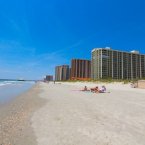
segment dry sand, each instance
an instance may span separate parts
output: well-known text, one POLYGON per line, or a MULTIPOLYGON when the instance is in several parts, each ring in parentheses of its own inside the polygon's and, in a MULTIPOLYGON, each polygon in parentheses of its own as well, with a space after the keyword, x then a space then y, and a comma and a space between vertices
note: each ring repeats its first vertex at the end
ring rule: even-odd
POLYGON ((131 87, 128 85, 123 85, 118 83, 110 84, 106 84, 107 88, 110 93, 99 94, 83 92, 77 90, 82 88, 82 86, 86 85, 90 87, 96 85, 89 83, 74 83, 52 84, 45 84, 43 83, 39 85, 43 90, 39 97, 46 99, 47 101, 45 105, 34 113, 31 119, 33 128, 36 136, 38 145, 145 145, 145 90, 129 88, 131 87))
POLYGON ((43 99, 39 98, 39 94, 41 91, 41 90, 38 84, 31 89, 27 92, 17 97, 13 100, 7 104, 0 106, 0 145, 35 145, 37 144, 35 135, 31 126, 31 122, 30 120, 33 113, 36 110, 43 105, 45 101, 43 99))

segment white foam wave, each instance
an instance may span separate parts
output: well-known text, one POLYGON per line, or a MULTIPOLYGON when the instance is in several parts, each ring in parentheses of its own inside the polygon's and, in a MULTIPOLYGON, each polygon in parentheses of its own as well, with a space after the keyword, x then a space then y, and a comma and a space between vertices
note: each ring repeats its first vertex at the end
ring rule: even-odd
POLYGON ((0 82, 0 86, 10 85, 16 83, 16 81, 2 81, 4 82, 0 82))

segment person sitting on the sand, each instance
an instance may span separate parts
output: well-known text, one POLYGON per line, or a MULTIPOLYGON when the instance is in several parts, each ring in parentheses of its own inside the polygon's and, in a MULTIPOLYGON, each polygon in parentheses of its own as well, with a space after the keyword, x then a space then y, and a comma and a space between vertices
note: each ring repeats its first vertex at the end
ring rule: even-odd
POLYGON ((86 85, 82 91, 89 91, 86 85))
POLYGON ((105 93, 106 91, 106 87, 104 86, 103 85, 99 91, 99 93, 105 93))

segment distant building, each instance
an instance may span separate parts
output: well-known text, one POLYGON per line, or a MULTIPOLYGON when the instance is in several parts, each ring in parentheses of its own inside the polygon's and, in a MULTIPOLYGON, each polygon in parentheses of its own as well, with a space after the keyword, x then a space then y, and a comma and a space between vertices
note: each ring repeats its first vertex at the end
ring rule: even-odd
POLYGON ((106 47, 108 48, 97 48, 92 50, 92 55, 91 78, 95 80, 98 79, 108 78, 115 79, 138 79, 145 78, 145 55, 139 54, 139 52, 137 51, 126 52, 115 50, 111 50, 113 49, 106 47))
POLYGON ((71 68, 69 68, 69 78, 71 81, 71 68))
POLYGON ((53 81, 53 76, 51 75, 46 75, 45 81, 53 81))
POLYGON ((76 59, 72 59, 71 62, 71 79, 74 80, 89 80, 91 76, 91 62, 90 60, 76 59))
POLYGON ((58 81, 65 81, 69 79, 69 66, 67 65, 63 65, 61 66, 56 66, 55 69, 55 80, 58 81))

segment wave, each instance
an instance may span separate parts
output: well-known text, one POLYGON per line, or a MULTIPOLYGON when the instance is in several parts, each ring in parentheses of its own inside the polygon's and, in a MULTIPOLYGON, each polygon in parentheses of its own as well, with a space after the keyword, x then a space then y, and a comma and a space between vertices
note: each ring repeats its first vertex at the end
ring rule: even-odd
POLYGON ((7 81, 0 81, 0 87, 8 85, 20 85, 28 83, 30 84, 34 84, 34 81, 28 81, 24 82, 18 81, 11 81, 5 80, 7 81))
POLYGON ((10 85, 18 83, 17 81, 1 81, 0 84, 0 86, 10 85))

